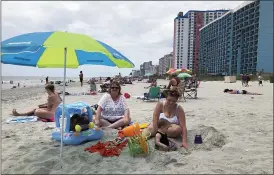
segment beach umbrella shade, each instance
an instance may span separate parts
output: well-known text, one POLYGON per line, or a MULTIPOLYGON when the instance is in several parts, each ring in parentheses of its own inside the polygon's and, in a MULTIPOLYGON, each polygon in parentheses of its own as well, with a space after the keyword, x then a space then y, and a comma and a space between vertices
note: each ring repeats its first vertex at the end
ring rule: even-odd
POLYGON ((185 78, 192 77, 190 74, 186 73, 180 73, 178 76, 178 78, 185 78))
POLYGON ((191 73, 192 71, 188 69, 184 68, 180 68, 182 69, 178 69, 177 68, 176 73, 191 73))
MULTIPOLYGON (((81 65, 96 65, 115 66, 119 68, 133 68, 134 64, 128 59, 116 50, 103 42, 96 40, 86 35, 66 32, 57 31, 55 32, 41 32, 29 33, 16 36, 1 42, 1 62, 5 64, 10 64, 24 66, 29 66, 43 68, 64 68, 64 83, 66 80, 66 68, 77 68, 81 65)), ((64 114, 64 105, 63 106, 62 117, 61 141, 60 156, 62 156, 63 142, 64 114)), ((63 85, 63 104, 65 103, 65 82, 63 85)))
POLYGON ((176 70, 177 69, 171 68, 165 73, 168 74, 172 74, 176 72, 176 70))

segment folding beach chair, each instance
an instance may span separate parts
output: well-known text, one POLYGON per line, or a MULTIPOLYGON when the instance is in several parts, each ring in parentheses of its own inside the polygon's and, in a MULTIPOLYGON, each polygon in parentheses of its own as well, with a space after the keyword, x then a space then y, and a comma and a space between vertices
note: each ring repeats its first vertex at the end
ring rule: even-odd
POLYGON ((159 101, 161 93, 160 88, 161 87, 152 87, 150 88, 148 93, 144 93, 144 97, 143 100, 148 100, 155 99, 153 100, 158 99, 158 101, 159 101))
POLYGON ((197 88, 196 87, 192 87, 189 89, 185 89, 185 91, 184 92, 186 96, 184 97, 187 99, 197 99, 197 88))
POLYGON ((195 81, 193 81, 190 85, 190 86, 185 89, 185 93, 186 97, 184 98, 191 99, 197 99, 197 91, 198 83, 196 79, 195 81))

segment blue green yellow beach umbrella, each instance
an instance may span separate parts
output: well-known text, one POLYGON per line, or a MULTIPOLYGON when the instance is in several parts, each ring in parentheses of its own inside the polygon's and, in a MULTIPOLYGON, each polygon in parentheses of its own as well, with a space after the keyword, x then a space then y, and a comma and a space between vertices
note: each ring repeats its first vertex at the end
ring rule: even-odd
MULTIPOLYGON (((115 66, 119 68, 133 68, 134 64, 119 52, 101 41, 96 40, 86 35, 73 33, 56 31, 57 32, 41 32, 29 33, 16 36, 1 42, 1 62, 5 64, 10 64, 24 66, 30 66, 42 68, 64 68, 64 82, 66 79, 66 68, 76 68, 82 65, 96 65, 115 66)), ((62 157, 63 141, 63 129, 61 129, 61 149, 60 154, 62 157)), ((65 82, 63 84, 63 104, 65 103, 65 82)), ((62 128, 64 128, 64 104, 63 106, 62 117, 62 128)))
POLYGON ((65 67, 70 68, 76 68, 81 65, 91 64, 94 65, 117 66, 119 68, 133 68, 134 64, 128 59, 116 50, 104 43, 96 40, 86 35, 64 32, 60 32, 42 32, 30 33, 17 36, 6 40, 1 43, 1 62, 5 64, 9 64, 27 66, 31 66, 43 68, 61 68, 65 67), (65 49, 66 47, 66 66, 64 66, 65 49))

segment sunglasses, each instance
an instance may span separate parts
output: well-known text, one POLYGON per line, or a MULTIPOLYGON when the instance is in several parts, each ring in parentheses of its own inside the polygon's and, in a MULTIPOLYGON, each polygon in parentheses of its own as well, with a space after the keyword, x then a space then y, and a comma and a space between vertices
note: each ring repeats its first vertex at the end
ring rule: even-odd
POLYGON ((111 89, 119 89, 119 87, 111 87, 111 89))

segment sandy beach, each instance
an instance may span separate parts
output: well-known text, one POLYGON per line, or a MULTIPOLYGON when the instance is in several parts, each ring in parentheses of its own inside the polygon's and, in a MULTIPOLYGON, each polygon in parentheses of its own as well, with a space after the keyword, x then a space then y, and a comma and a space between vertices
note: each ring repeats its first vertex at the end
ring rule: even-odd
MULTIPOLYGON (((94 173, 105 174, 127 174, 131 173, 142 174, 146 173, 163 174, 196 174, 200 173, 227 174, 273 174, 273 84, 264 81, 264 87, 259 87, 257 82, 250 82, 250 87, 242 88, 241 81, 236 83, 212 82, 201 82, 198 92, 198 99, 189 99, 185 102, 181 101, 179 103, 185 109, 188 134, 189 150, 181 149, 175 152, 160 152, 154 150, 154 139, 149 140, 152 151, 148 157, 144 158, 140 157, 134 158, 130 156, 128 147, 125 148, 119 157, 102 157, 97 153, 84 152, 85 148, 97 143, 97 141, 90 142, 76 146, 65 146, 63 159, 59 157, 60 143, 51 139, 51 134, 55 127, 55 123, 46 123, 40 122, 9 124, 5 123, 14 107, 20 112, 35 108, 40 104, 45 103, 47 96, 44 92, 43 87, 2 90, 2 174, 16 173, 37 174, 90 174, 94 173), (244 89, 248 91, 262 93, 262 96, 244 95, 232 95, 223 93, 224 88, 237 89, 244 89), (193 144, 195 135, 201 133, 204 144, 198 145, 193 144)), ((157 102, 147 102, 131 97, 127 102, 131 112, 132 120, 136 122, 151 122, 153 110, 157 102)), ((149 90, 143 88, 150 84, 134 82, 134 85, 122 86, 122 92, 127 92, 132 96, 141 95, 149 90)), ((92 105, 97 103, 103 94, 92 96, 66 96, 66 103, 82 101, 92 105)), ((86 92, 90 86, 86 85, 82 88, 77 85, 67 87, 67 92, 86 92)), ((107 141, 115 138, 117 130, 106 130, 102 141, 107 141)), ((158 84, 167 85, 167 80, 158 80, 158 84)), ((62 90, 61 85, 56 88, 62 90)))

